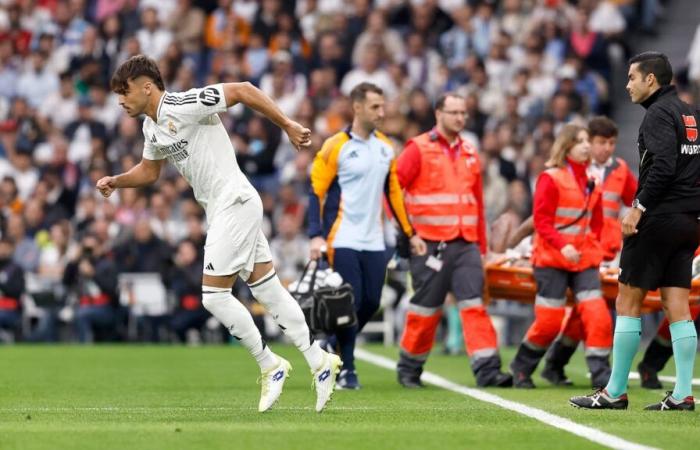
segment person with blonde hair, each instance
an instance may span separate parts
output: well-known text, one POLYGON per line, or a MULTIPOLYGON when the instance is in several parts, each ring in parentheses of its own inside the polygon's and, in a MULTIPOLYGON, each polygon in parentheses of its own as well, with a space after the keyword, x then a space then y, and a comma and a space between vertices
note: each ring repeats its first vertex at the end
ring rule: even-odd
POLYGON ((605 301, 602 296, 598 269, 603 257, 603 251, 599 241, 603 223, 602 196, 600 187, 586 175, 591 156, 588 131, 584 127, 568 124, 562 128, 553 145, 547 167, 537 180, 534 196, 533 214, 535 231, 532 262, 537 288, 535 304, 535 319, 522 342, 511 365, 515 388, 535 388, 531 375, 560 331, 565 314, 567 288, 571 288, 583 323, 586 359, 594 385, 606 384, 610 371, 608 358, 612 342, 612 320, 605 301))

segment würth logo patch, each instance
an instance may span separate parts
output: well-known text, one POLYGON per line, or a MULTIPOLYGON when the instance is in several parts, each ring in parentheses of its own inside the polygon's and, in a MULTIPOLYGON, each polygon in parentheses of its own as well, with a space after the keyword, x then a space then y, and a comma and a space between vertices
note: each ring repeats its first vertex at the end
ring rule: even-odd
POLYGON ((697 127, 696 118, 693 116, 682 115, 682 116, 686 131, 686 138, 691 142, 695 142, 698 137, 698 131, 697 127))

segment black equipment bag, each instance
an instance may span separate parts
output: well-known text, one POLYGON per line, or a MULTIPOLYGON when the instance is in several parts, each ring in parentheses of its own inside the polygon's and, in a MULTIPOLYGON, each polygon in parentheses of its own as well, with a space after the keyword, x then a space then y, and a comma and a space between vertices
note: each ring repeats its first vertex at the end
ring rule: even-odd
POLYGON ((298 302, 304 314, 307 324, 314 333, 322 332, 328 334, 332 334, 339 330, 357 325, 357 318, 354 305, 354 296, 352 286, 345 282, 338 287, 325 286, 314 290, 316 278, 320 263, 316 263, 310 278, 308 291, 300 292, 299 287, 305 278, 314 260, 310 260, 306 265, 302 274, 296 290, 290 293, 298 302))

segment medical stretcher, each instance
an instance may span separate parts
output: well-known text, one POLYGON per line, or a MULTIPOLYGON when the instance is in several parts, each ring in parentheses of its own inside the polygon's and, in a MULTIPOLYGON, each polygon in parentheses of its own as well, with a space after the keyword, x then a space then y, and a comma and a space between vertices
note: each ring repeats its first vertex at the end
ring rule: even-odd
MULTIPOLYGON (((501 259, 486 263, 486 269, 485 298, 487 302, 491 300, 500 299, 512 300, 524 303, 534 303, 536 291, 536 284, 531 266, 520 260, 513 264, 513 260, 501 259)), ((617 269, 603 269, 600 274, 601 278, 601 286, 603 296, 613 308, 618 291, 617 269)), ((643 303, 642 312, 647 313, 658 311, 662 309, 660 292, 656 290, 649 292, 643 303)), ((693 280, 690 296, 690 304, 700 304, 700 280, 693 280)), ((570 290, 568 294, 570 304, 574 304, 570 290)))

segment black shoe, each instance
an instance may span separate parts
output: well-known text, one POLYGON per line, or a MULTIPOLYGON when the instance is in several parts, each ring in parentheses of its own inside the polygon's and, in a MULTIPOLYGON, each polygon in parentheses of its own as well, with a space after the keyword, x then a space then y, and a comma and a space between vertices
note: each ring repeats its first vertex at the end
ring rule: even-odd
POLYGON ((510 373, 506 373, 499 371, 494 371, 494 374, 486 380, 478 380, 476 384, 480 387, 509 387, 513 386, 513 377, 510 373))
POLYGON ((667 391, 666 396, 661 402, 649 405, 644 408, 644 410, 655 411, 675 410, 684 411, 695 411, 695 402, 693 396, 688 396, 681 400, 675 400, 672 396, 672 391, 667 391))
POLYGON ((641 362, 637 367, 640 377, 641 387, 647 389, 662 389, 663 386, 658 377, 657 371, 641 362))
POLYGON ((420 379, 420 376, 411 375, 407 374, 403 374, 399 373, 398 376, 398 381, 403 387, 413 389, 424 388, 425 386, 420 379))
POLYGON ((533 381, 531 377, 523 372, 515 372, 513 378, 513 387, 521 389, 532 389, 537 388, 533 381))
POLYGON ((573 382, 567 377, 563 370, 558 370, 548 364, 547 365, 540 374, 542 378, 549 382, 553 385, 558 386, 572 386, 573 382))
POLYGON ((628 401, 627 394, 623 394, 617 398, 610 397, 604 389, 599 389, 592 394, 583 396, 577 396, 570 398, 569 402, 573 407, 588 409, 613 409, 620 410, 627 409, 628 405, 628 401))

